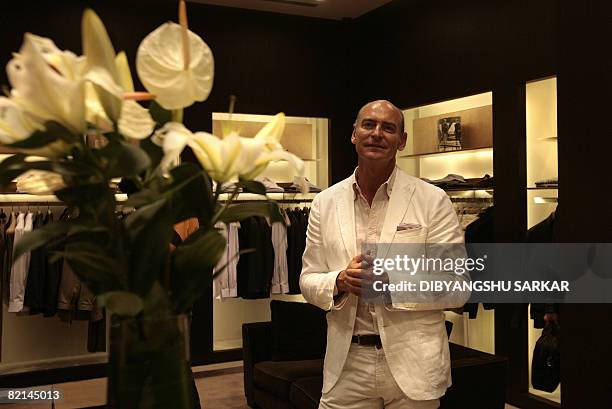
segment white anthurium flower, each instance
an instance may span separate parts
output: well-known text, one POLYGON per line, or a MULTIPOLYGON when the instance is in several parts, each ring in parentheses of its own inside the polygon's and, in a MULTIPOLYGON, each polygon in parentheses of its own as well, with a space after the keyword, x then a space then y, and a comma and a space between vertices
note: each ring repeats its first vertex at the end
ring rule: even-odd
POLYGON ((204 101, 208 96, 212 88, 214 72, 214 61, 212 53, 207 44, 196 34, 187 30, 188 34, 183 36, 181 25, 169 22, 159 27, 143 39, 137 51, 136 65, 138 76, 147 90, 156 96, 156 100, 164 109, 173 110, 187 107, 198 101, 204 101), (185 68, 185 48, 189 51, 189 59, 185 68), (187 38, 186 47, 183 47, 183 38, 187 38))
POLYGON ((51 121, 57 121, 74 133, 82 134, 86 130, 84 101, 83 60, 69 51, 59 51, 52 41, 26 33, 22 47, 19 53, 15 54, 7 66, 7 74, 12 87, 11 98, 20 108, 37 118, 40 122, 51 121))
POLYGON ((61 175, 50 171, 34 170, 29 170, 15 179, 17 186, 17 192, 39 195, 47 195, 52 194, 56 191, 66 187, 66 185, 61 175))

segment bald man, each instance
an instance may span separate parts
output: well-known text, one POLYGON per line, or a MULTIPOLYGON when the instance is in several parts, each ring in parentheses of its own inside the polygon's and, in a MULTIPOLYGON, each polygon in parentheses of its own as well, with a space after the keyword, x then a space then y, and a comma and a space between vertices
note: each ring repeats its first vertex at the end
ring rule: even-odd
MULTIPOLYGON (((407 174, 396 167, 396 154, 405 148, 407 139, 402 112, 388 100, 368 102, 358 113, 351 137, 358 156, 358 166, 350 177, 316 195, 311 207, 300 284, 302 293, 307 301, 327 311, 328 330, 322 396, 319 409, 434 409, 439 407, 439 399, 451 384, 449 350, 442 308, 460 307, 466 299, 457 300, 457 305, 425 305, 388 302, 365 302, 361 289, 373 280, 370 255, 361 254, 363 243, 463 243, 463 235, 451 202, 444 191, 407 174)), ((457 276, 451 279, 461 280, 466 278, 457 276)))

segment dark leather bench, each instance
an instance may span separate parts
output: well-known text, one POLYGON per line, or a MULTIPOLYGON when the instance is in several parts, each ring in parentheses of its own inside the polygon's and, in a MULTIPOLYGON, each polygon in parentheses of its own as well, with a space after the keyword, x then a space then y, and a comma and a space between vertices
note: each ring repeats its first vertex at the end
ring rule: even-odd
MULTIPOLYGON (((272 361, 272 322, 267 322, 243 324, 244 381, 246 398, 250 407, 262 409, 316 409, 321 395, 322 381, 323 355, 317 359, 286 361, 272 361)), ((506 358, 492 355, 451 343, 450 347, 453 384, 441 401, 441 409, 503 409, 505 405, 506 358)))

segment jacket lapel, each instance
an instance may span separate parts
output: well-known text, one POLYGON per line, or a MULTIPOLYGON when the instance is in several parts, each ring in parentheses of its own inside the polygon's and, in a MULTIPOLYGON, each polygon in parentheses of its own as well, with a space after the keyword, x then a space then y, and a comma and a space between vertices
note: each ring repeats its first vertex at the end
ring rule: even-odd
POLYGON ((397 227, 403 219, 411 202, 415 188, 415 186, 403 172, 398 169, 383 225, 379 242, 382 243, 389 243, 393 242, 397 227))
POLYGON ((339 226, 343 242, 349 259, 353 258, 357 253, 356 247, 355 228, 354 195, 354 194, 349 178, 344 185, 342 191, 338 195, 334 197, 336 204, 339 226))

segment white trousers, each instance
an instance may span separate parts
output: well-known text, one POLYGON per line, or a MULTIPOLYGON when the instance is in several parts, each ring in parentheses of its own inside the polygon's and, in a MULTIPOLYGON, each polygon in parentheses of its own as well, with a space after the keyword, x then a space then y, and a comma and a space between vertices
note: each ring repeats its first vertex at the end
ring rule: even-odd
POLYGON ((318 409, 437 409, 439 405, 439 400, 416 401, 409 398, 402 392, 393 377, 388 366, 383 349, 378 349, 374 346, 362 346, 352 343, 343 370, 337 382, 329 392, 323 394, 318 409))

